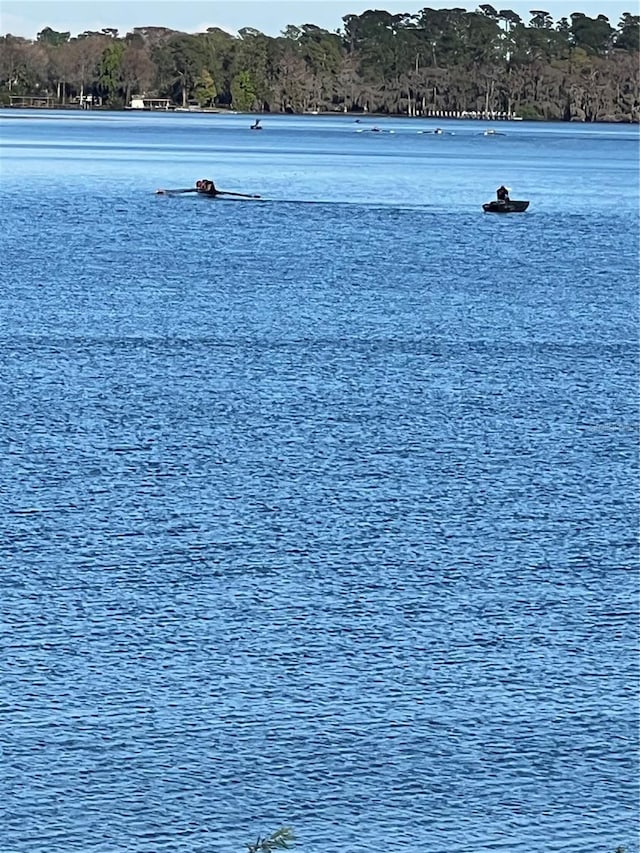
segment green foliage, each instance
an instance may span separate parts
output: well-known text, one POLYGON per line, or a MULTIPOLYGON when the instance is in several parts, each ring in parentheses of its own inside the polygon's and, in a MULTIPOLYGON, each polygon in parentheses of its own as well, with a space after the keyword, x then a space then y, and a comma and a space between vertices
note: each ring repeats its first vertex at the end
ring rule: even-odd
POLYGON ((217 90, 211 73, 205 67, 201 72, 196 79, 195 84, 195 97, 201 106, 210 106, 213 102, 217 94, 217 90))
POLYGON ((499 18, 499 14, 494 7, 489 4, 483 4, 478 7, 482 13, 488 17, 495 19, 499 18))
POLYGON ((519 25, 522 25, 522 20, 519 15, 511 10, 500 10, 499 15, 500 19, 505 22, 505 26, 507 30, 519 25))
POLYGON ((158 66, 158 75, 161 86, 177 102, 181 102, 185 107, 190 94, 201 80, 203 69, 207 69, 208 61, 208 34, 202 35, 193 35, 175 34, 153 48, 152 55, 158 66))
POLYGON ((232 102, 235 108, 245 112, 260 107, 271 97, 271 83, 278 75, 282 49, 276 40, 271 39, 258 31, 247 27, 240 30, 241 40, 236 43, 230 68, 231 78, 230 92, 232 102))
POLYGON ((584 49, 580 47, 576 47, 571 52, 571 63, 573 70, 581 72, 592 68, 592 58, 590 58, 589 53, 584 49))
POLYGON ((543 10, 532 10, 530 13, 531 16, 530 27, 537 29, 548 29, 552 27, 553 22, 549 13, 543 10))
POLYGON ((247 70, 243 70, 234 77, 231 83, 231 94, 233 107, 237 110, 243 112, 251 111, 255 107, 257 95, 255 82, 251 73, 247 70))
POLYGON ((289 849, 289 842, 295 841, 295 836, 292 830, 287 827, 282 827, 274 832, 271 836, 263 838, 259 836, 256 842, 251 844, 247 844, 248 853, 272 853, 272 851, 279 849, 289 849))
POLYGON ((636 52, 640 51, 640 16, 624 13, 620 22, 617 35, 615 37, 615 45, 618 49, 636 52))
POLYGON ((55 47, 67 43, 70 38, 70 32, 57 32, 50 27, 46 27, 37 34, 36 40, 41 43, 47 44, 55 47))
POLYGON ((570 31, 576 47, 581 47, 591 52, 602 53, 606 51, 611 42, 614 31, 605 16, 599 16, 594 20, 580 13, 573 13, 571 17, 570 31))
POLYGON ((475 13, 467 16, 467 26, 463 39, 465 59, 477 63, 491 63, 498 58, 498 52, 500 31, 497 21, 493 16, 475 13))
POLYGON ((302 37, 302 31, 300 27, 293 25, 287 25, 282 31, 282 36, 287 39, 294 41, 296 41, 302 37))
POLYGON ((98 85, 103 95, 108 102, 113 102, 118 100, 118 95, 122 79, 122 63, 124 51, 124 46, 122 42, 115 41, 103 50, 99 65, 98 76, 98 85))
POLYGON ((311 73, 321 74, 326 72, 336 73, 340 65, 341 59, 341 42, 339 36, 312 25, 306 24, 301 28, 298 40, 302 55, 311 73))
POLYGON ((519 106, 519 114, 524 120, 535 121, 542 120, 543 116, 540 110, 535 105, 528 103, 524 103, 519 106))

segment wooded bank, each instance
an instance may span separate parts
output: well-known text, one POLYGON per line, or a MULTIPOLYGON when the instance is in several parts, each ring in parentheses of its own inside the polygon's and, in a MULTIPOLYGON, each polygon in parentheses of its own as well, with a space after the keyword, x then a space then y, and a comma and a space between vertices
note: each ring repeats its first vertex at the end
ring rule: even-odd
POLYGON ((440 112, 490 112, 516 114, 526 119, 640 122, 639 46, 640 17, 626 12, 615 25, 603 14, 592 19, 578 11, 556 22, 545 11, 533 11, 527 23, 515 13, 483 4, 475 11, 425 9, 414 15, 372 11, 344 17, 341 29, 333 33, 311 24, 289 26, 276 38, 247 27, 234 36, 216 27, 195 35, 159 27, 139 27, 121 37, 114 28, 75 35, 44 28, 33 41, 8 34, 0 37, 0 103, 16 95, 47 97, 50 104, 61 105, 81 100, 121 109, 136 95, 167 99, 184 108, 189 104, 261 112, 362 112, 416 116, 440 112))

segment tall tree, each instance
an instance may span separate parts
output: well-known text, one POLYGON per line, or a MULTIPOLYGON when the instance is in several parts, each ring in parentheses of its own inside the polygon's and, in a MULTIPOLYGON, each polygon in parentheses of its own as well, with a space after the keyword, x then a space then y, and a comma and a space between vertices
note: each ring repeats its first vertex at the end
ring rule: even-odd
POLYGON ((9 34, 0 38, 0 82, 7 91, 11 93, 25 81, 30 63, 29 50, 30 44, 26 39, 9 34))
POLYGON ((132 95, 137 93, 144 95, 152 87, 156 71, 155 66, 150 56, 150 51, 142 39, 126 39, 124 46, 121 62, 121 81, 124 103, 128 104, 132 95))
POLYGON ((208 107, 213 105, 217 92, 214 80, 211 74, 207 69, 203 69, 201 73, 196 79, 195 96, 201 106, 208 107))
POLYGON ((257 100, 257 95, 255 82, 250 72, 244 69, 234 77, 231 84, 232 104, 238 111, 247 112, 255 109, 257 100))
POLYGON ((531 16, 530 27, 537 29, 550 29, 553 25, 553 20, 551 16, 548 12, 539 10, 533 10, 529 12, 531 16))
POLYGON ((196 86, 196 81, 202 70, 206 65, 206 54, 204 42, 198 36, 182 34, 175 34, 167 40, 160 43, 153 49, 153 57, 158 64, 161 83, 182 106, 186 107, 189 99, 196 86))
POLYGON ((615 36, 615 45, 617 49, 635 52, 640 51, 640 16, 628 13, 624 13, 618 26, 618 30, 615 36))
POLYGON ((123 69, 122 65, 124 52, 124 45, 119 40, 105 46, 100 59, 98 71, 98 84, 100 92, 108 104, 116 104, 122 103, 124 99, 122 90, 123 76, 123 69))
POLYGON ((54 30, 50 27, 46 27, 37 34, 36 41, 55 47, 65 44, 70 40, 70 32, 59 32, 54 30))
POLYGON ((71 40, 68 46, 69 59, 68 74, 68 80, 82 101, 87 91, 92 88, 97 75, 97 70, 105 45, 106 38, 101 34, 85 34, 71 40))
POLYGON ((602 54, 611 46, 614 31, 606 17, 601 15, 593 19, 581 13, 572 13, 571 18, 571 24, 569 29, 576 47, 581 47, 590 52, 602 54))

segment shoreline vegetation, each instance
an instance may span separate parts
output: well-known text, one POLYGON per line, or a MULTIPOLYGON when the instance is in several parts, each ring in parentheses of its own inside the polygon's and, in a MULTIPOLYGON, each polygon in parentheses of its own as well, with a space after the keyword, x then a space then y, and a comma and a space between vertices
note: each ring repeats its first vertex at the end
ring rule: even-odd
POLYGON ((344 16, 342 27, 333 33, 311 24, 288 26, 275 38, 248 27, 233 35, 218 28, 192 34, 161 27, 138 27, 122 36, 113 28, 73 35, 46 27, 32 40, 8 34, 0 36, 0 106, 34 106, 94 109, 124 109, 144 100, 144 108, 298 114, 348 113, 413 117, 469 117, 582 122, 640 122, 640 16, 624 13, 616 24, 602 14, 592 18, 578 11, 556 21, 545 11, 531 11, 528 23, 511 10, 481 4, 476 10, 423 8, 418 14, 372 11, 344 16))

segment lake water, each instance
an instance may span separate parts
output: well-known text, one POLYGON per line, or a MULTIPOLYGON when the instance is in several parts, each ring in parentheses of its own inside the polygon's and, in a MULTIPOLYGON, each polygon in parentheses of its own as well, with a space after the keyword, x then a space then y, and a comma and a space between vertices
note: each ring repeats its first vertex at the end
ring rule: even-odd
POLYGON ((379 134, 348 117, 265 117, 261 133, 250 132, 247 115, 55 113, 4 110, 1 114, 1 270, 0 637, 2 644, 0 851, 8 853, 231 853, 285 823, 295 829, 300 853, 444 853, 589 853, 638 850, 638 128, 494 123, 505 136, 483 137, 484 122, 441 122, 450 135, 427 134, 435 122, 379 120, 379 134), (206 176, 227 190, 262 194, 265 202, 155 196, 158 187, 188 187, 206 176), (481 213, 502 182, 531 203, 527 214, 501 217, 481 213))

